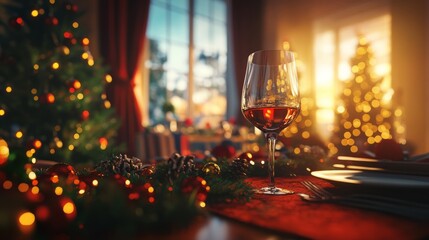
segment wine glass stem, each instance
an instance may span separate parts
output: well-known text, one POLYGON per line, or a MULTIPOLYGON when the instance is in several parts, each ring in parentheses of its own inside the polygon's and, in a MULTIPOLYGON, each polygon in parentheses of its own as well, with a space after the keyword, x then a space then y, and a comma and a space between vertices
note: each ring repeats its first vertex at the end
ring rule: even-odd
POLYGON ((268 163, 269 177, 270 181, 269 183, 269 187, 273 189, 275 188, 275 171, 274 167, 275 159, 275 150, 276 142, 278 134, 276 133, 265 133, 265 137, 267 141, 268 153, 268 163))

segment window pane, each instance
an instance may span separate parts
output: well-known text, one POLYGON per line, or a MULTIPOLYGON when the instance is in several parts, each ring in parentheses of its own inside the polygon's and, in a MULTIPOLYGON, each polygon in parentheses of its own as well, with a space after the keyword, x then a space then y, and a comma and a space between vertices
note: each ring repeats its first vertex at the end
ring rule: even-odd
POLYGON ((181 74, 177 72, 173 71, 169 71, 167 78, 167 87, 168 91, 167 96, 168 94, 167 101, 171 102, 175 108, 175 112, 176 116, 180 119, 185 120, 188 107, 188 91, 187 93, 188 85, 188 79, 187 75, 181 74))
POLYGON ((208 0, 196 0, 194 1, 195 7, 195 13, 198 14, 208 16, 210 16, 210 1, 208 0))
POLYGON ((157 5, 153 4, 151 4, 149 16, 149 20, 148 24, 147 35, 149 38, 162 39, 166 39, 167 33, 167 13, 166 9, 157 5))
POLYGON ((213 6, 214 12, 213 16, 216 20, 221 21, 224 23, 226 22, 226 5, 224 0, 216 0, 214 1, 213 2, 213 6))
POLYGON ((212 43, 216 48, 216 50, 218 50, 221 52, 226 52, 227 50, 227 40, 225 36, 226 36, 226 25, 224 24, 214 23, 213 26, 213 37, 211 38, 213 42, 212 43))
POLYGON ((171 5, 178 8, 188 11, 189 7, 189 0, 171 0, 171 5))
POLYGON ((172 12, 171 15, 171 28, 170 26, 171 32, 171 37, 172 41, 180 43, 188 44, 189 42, 189 22, 188 13, 186 12, 172 12))
POLYGON ((188 117, 192 118, 196 126, 204 127, 207 122, 215 128, 223 118, 226 112, 226 80, 225 82, 227 45, 226 30, 226 7, 225 0, 194 0, 194 16, 189 16, 189 0, 152 0, 148 25, 147 35, 150 41, 149 60, 146 65, 149 69, 150 85, 149 89, 150 93, 149 113, 152 124, 165 121, 165 117, 161 107, 167 100, 175 106, 175 114, 180 121, 188 117), (191 63, 189 59, 189 43, 190 29, 189 22, 191 18, 194 24, 194 50, 191 63), (189 64, 193 65, 193 77, 189 78, 189 64), (193 84, 193 91, 189 93, 189 84, 193 84), (187 115, 192 112, 192 116, 187 115))
POLYGON ((155 4, 159 4, 166 5, 167 4, 169 0, 151 0, 151 5, 155 4))
POLYGON ((207 49, 210 49, 211 43, 212 42, 210 36, 210 23, 207 17, 195 16, 194 19, 194 28, 195 26, 194 35, 194 43, 196 47, 207 49))
POLYGON ((188 60, 189 62, 188 53, 189 51, 187 45, 183 45, 173 44, 175 45, 170 45, 170 49, 168 53, 167 67, 170 71, 171 70, 183 73, 187 73, 188 69, 188 60))

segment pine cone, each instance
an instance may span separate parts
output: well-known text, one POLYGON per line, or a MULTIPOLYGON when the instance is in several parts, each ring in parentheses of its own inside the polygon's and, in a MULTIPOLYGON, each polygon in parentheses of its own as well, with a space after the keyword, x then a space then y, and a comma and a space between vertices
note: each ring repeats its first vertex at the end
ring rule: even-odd
POLYGON ((168 175, 170 179, 171 180, 176 179, 179 175, 181 173, 192 173, 196 171, 196 170, 194 162, 194 156, 183 156, 178 153, 174 153, 168 160, 168 175))
POLYGON ((144 165, 141 160, 135 157, 129 157, 125 154, 119 154, 117 155, 112 155, 111 159, 100 162, 95 168, 97 172, 103 173, 107 175, 119 174, 126 177, 130 177, 132 175, 140 175, 144 168, 144 165))
POLYGON ((247 160, 242 158, 236 158, 232 161, 231 166, 231 173, 239 177, 244 177, 247 175, 247 171, 249 166, 247 160))

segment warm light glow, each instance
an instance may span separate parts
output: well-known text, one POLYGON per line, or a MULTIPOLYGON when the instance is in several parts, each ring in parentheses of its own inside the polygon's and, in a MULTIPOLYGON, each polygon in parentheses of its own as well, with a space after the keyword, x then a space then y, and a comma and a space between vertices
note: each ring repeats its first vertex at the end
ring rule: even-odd
POLYGON ((24 212, 26 213, 21 214, 18 219, 20 224, 24 226, 30 226, 34 224, 35 222, 35 215, 33 213, 29 212, 24 212))
POLYGON ((99 182, 98 184, 98 180, 94 179, 92 182, 93 187, 94 186, 98 186, 99 182))
POLYGON ((55 101, 55 97, 52 93, 48 93, 46 96, 47 102, 50 103, 54 103, 55 101))
POLYGON ((54 62, 53 64, 52 62, 52 69, 56 70, 59 69, 60 65, 58 62, 54 62))
POLYGON ((60 194, 61 196, 63 192, 63 188, 58 186, 57 186, 54 191, 56 195, 60 196, 60 194))
POLYGON ((104 150, 106 149, 108 145, 108 141, 107 138, 103 137, 101 137, 100 139, 99 137, 100 149, 104 150))
POLYGON ((69 55, 70 53, 70 49, 66 46, 63 47, 63 52, 65 55, 69 55))
POLYGON ((56 138, 55 143, 56 147, 58 148, 62 148, 63 146, 63 142, 61 140, 57 139, 56 138))
POLYGON ((85 37, 85 38, 82 39, 82 44, 85 46, 89 45, 90 41, 89 39, 85 37))
POLYGON ((76 29, 77 28, 79 27, 79 23, 77 22, 73 22, 72 25, 72 27, 76 29))
POLYGON ((79 140, 79 136, 80 137, 78 133, 74 133, 76 134, 73 134, 73 138, 77 140, 78 138, 79 140))
POLYGON ((153 193, 154 192, 154 188, 152 186, 148 188, 148 191, 149 193, 153 193))
POLYGON ((63 212, 67 214, 71 214, 75 211, 75 207, 73 203, 72 202, 68 202, 64 204, 63 208, 63 212))
POLYGON ((29 189, 29 185, 26 183, 20 183, 18 186, 18 190, 23 193, 28 191, 29 189))
POLYGON ((23 137, 23 132, 22 131, 18 131, 15 133, 15 137, 19 139, 23 137))
POLYGON ((41 148, 42 144, 42 142, 40 140, 36 139, 35 141, 34 139, 33 146, 37 149, 41 148))
POLYGON ((39 187, 35 186, 34 185, 31 189, 32 194, 38 194, 40 190, 39 187))
POLYGON ((110 109, 111 108, 111 104, 110 101, 106 100, 105 102, 104 100, 104 105, 106 109, 110 109))
POLYGON ((38 10, 32 10, 31 13, 32 18, 33 17, 37 17, 39 14, 38 10))
POLYGON ((8 145, 6 141, 2 139, 0 139, 0 165, 6 162, 9 156, 9 149, 8 145))
POLYGON ((7 180, 3 182, 3 188, 7 190, 8 190, 12 188, 13 184, 10 180, 7 180))
POLYGON ((108 73, 105 77, 105 80, 107 83, 111 83, 112 81, 113 80, 111 75, 109 74, 108 73))
POLYGON ((81 59, 88 59, 89 55, 87 52, 83 52, 85 53, 82 53, 81 57, 83 58, 81 59))

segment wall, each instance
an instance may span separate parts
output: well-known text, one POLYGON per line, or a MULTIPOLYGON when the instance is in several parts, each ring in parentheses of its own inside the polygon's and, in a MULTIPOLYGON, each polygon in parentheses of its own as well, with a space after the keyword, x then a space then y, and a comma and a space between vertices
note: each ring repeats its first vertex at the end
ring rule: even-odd
POLYGON ((429 149, 427 139, 426 123, 429 121, 428 116, 429 111, 425 96, 428 95, 428 91, 427 72, 424 70, 427 65, 426 51, 427 45, 427 21, 425 15, 427 12, 426 1, 410 1, 392 0, 392 84, 395 89, 402 90, 403 94, 402 103, 405 110, 405 119, 407 126, 407 135, 412 143, 416 145, 418 153, 429 149))
MULTIPOLYGON (((429 122, 429 107, 427 103, 429 99, 429 71, 424 69, 428 64, 429 51, 426 44, 429 34, 428 28, 429 20, 429 6, 428 1, 420 0, 405 1, 401 0, 388 0, 383 3, 389 5, 392 15, 392 87, 402 92, 402 102, 404 109, 408 143, 414 150, 414 154, 429 152, 429 130, 424 123, 429 122)), ((264 11, 265 18, 264 27, 264 48, 279 48, 284 40, 290 41, 294 50, 299 53, 299 58, 307 65, 301 80, 307 86, 302 92, 314 93, 313 84, 314 80, 313 61, 313 20, 338 13, 346 9, 367 3, 372 1, 332 0, 266 0, 264 11)))

